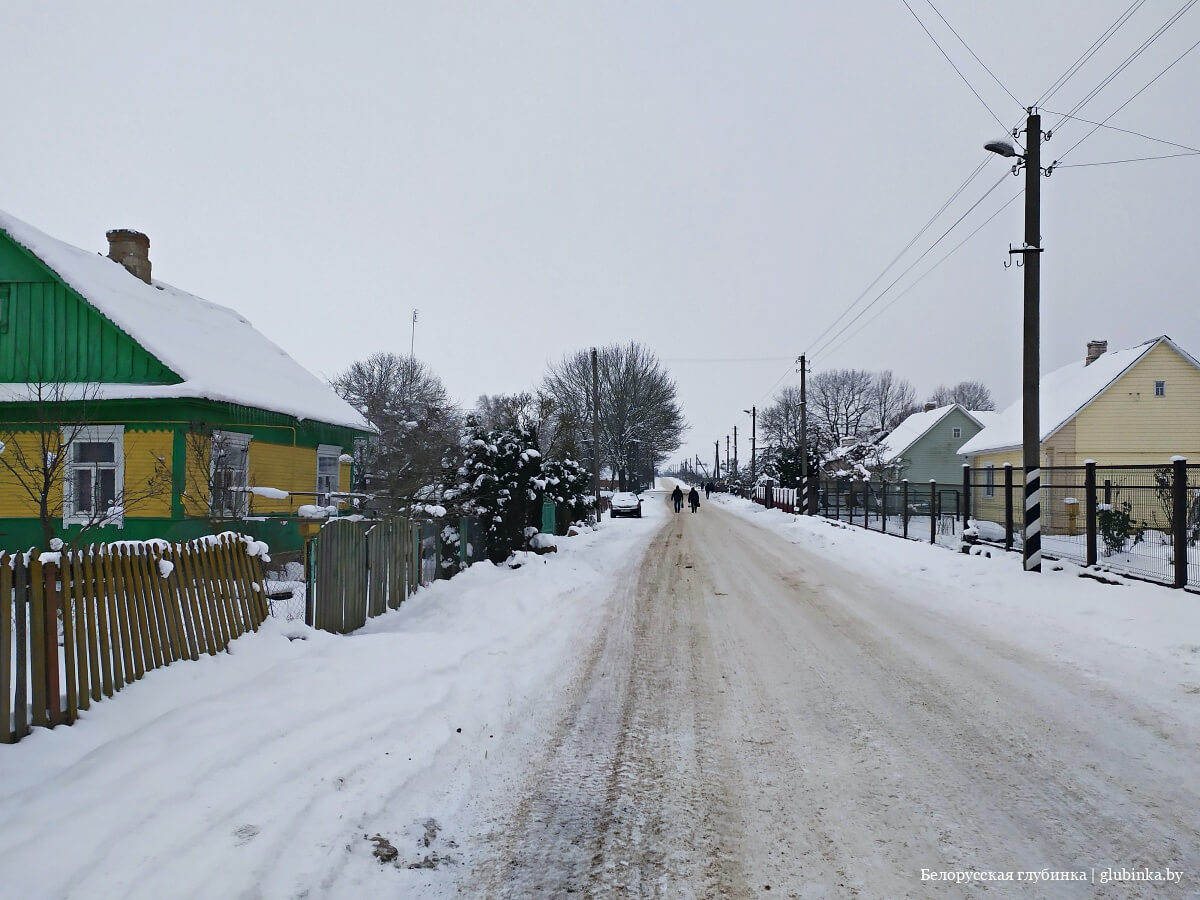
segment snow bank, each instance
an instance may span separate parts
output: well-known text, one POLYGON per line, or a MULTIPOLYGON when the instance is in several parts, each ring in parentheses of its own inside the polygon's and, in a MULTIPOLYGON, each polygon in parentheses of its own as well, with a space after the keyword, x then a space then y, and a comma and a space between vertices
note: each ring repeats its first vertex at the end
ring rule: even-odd
POLYGON ((530 756, 534 739, 513 716, 558 687, 573 658, 600 626, 615 572, 638 565, 652 533, 663 523, 663 504, 647 504, 643 520, 625 520, 558 541, 558 554, 523 554, 518 570, 479 563, 451 580, 436 582, 350 636, 335 636, 275 618, 231 644, 229 653, 165 666, 82 714, 77 725, 35 732, 17 745, 0 747, 0 877, 7 896, 148 900, 197 892, 207 897, 296 897, 314 890, 327 900, 458 895, 467 863, 409 870, 428 854, 425 823, 434 819, 441 829, 438 847, 453 859, 471 851, 465 838, 485 829, 472 787, 472 772, 517 770, 530 756), (372 855, 378 833, 400 851, 394 863, 383 864, 372 855))

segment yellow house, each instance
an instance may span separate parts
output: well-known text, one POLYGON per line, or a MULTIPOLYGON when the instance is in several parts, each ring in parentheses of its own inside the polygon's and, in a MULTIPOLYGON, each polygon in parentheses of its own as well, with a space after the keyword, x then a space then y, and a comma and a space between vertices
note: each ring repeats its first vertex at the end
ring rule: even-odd
MULTIPOLYGON (((1200 363, 1165 335, 1126 349, 1107 353, 1107 341, 1090 341, 1086 357, 1043 376, 1040 383, 1040 434, 1042 467, 1073 467, 1092 459, 1100 466, 1169 465, 1172 456, 1179 455, 1200 463, 1200 363)), ((957 451, 975 468, 985 470, 984 489, 972 499, 977 518, 1004 521, 1003 467, 1010 463, 1017 473, 1014 481, 1019 485, 1022 462, 1022 400, 1017 400, 957 451)), ((1043 469, 1043 529, 1064 517, 1065 502, 1082 482, 1077 472, 1062 478, 1056 488, 1054 472, 1043 469)))

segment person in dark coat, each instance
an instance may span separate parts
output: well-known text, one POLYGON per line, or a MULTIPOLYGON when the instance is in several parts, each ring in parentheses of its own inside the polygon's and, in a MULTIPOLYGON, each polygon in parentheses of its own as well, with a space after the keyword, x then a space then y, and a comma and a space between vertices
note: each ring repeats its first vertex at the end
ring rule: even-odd
POLYGON ((672 493, 672 497, 674 508, 674 512, 678 513, 682 510, 683 499, 684 495, 680 487, 677 484, 672 493))
POLYGON ((695 487, 692 487, 688 496, 688 500, 692 513, 696 512, 699 506, 700 501, 699 497, 699 493, 695 487))
POLYGON ((704 487, 705 493, 705 498, 709 500, 713 486, 711 481, 705 483, 704 487))

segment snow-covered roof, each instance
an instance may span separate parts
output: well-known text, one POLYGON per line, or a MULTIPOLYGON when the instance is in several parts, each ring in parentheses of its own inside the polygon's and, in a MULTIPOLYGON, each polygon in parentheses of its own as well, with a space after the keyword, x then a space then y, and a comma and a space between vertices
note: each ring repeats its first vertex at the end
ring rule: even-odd
MULTIPOLYGON (((201 398, 268 410, 302 419, 363 430, 373 430, 362 416, 328 386, 253 327, 249 321, 232 309, 212 303, 156 280, 149 285, 106 256, 84 250, 53 238, 0 210, 0 229, 40 260, 106 318, 184 380, 179 385, 105 384, 96 386, 96 399, 169 398, 201 398)), ((0 400, 25 399, 26 386, 0 384, 0 400)))
MULTIPOLYGON (((1161 343, 1165 343, 1199 369, 1200 364, 1165 335, 1127 349, 1104 353, 1089 365, 1080 359, 1043 376, 1040 381, 1039 413, 1040 441, 1047 440, 1134 365, 1161 343)), ((959 448, 959 455, 969 456, 1019 447, 1022 443, 1022 399, 1018 398, 1014 403, 996 415, 994 421, 959 448)))
POLYGON ((930 410, 914 413, 902 422, 879 443, 882 462, 893 462, 951 412, 957 408, 965 415, 982 424, 978 418, 981 414, 969 411, 955 403, 930 410))

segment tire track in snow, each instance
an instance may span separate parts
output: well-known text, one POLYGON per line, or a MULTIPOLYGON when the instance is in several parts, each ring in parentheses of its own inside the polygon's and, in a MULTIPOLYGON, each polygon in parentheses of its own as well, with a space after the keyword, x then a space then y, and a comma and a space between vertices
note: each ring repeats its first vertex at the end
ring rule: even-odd
POLYGON ((721 720, 711 642, 704 616, 692 607, 694 576, 681 548, 682 524, 676 517, 658 534, 639 572, 628 573, 611 598, 611 619, 580 669, 545 755, 529 772, 526 795, 503 830, 505 837, 493 860, 480 870, 484 897, 638 896, 649 897, 744 897, 738 847, 740 824, 731 795, 738 780, 715 735, 714 722, 721 720))

